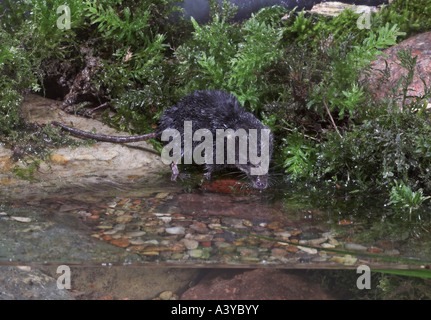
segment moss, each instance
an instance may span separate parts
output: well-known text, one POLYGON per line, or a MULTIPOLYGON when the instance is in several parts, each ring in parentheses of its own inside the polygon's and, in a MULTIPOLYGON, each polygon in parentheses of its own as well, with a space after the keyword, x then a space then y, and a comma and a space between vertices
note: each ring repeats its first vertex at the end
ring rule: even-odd
POLYGON ((400 30, 406 33, 403 38, 409 37, 415 34, 431 30, 431 0, 411 0, 407 1, 399 0, 393 0, 390 5, 384 7, 379 13, 378 18, 380 20, 384 23, 388 22, 392 24, 396 24, 399 26, 400 30))

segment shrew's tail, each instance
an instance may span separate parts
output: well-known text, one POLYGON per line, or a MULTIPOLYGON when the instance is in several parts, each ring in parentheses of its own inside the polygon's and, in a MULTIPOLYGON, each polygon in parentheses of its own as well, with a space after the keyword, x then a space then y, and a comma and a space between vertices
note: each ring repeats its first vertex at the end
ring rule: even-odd
POLYGON ((156 138, 159 134, 155 132, 137 136, 113 136, 97 134, 92 133, 73 128, 54 121, 50 124, 60 127, 64 130, 71 133, 73 135, 78 137, 92 139, 100 141, 118 143, 125 143, 141 141, 150 140, 148 139, 156 138))

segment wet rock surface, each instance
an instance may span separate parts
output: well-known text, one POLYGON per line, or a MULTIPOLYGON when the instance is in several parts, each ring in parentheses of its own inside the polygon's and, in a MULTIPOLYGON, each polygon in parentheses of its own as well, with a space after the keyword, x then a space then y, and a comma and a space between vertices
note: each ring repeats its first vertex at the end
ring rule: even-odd
POLYGON ((182 294, 180 300, 285 300, 327 300, 334 299, 334 296, 326 292, 317 284, 307 279, 304 275, 292 274, 282 270, 255 269, 257 270, 245 270, 227 272, 223 270, 215 270, 210 272, 195 286, 189 289, 182 294))
MULTIPOLYGON (((59 149, 53 152, 49 160, 41 163, 39 168, 35 172, 35 179, 39 184, 40 188, 50 188, 55 180, 55 186, 73 184, 79 181, 90 184, 101 180, 128 181, 144 176, 152 175, 153 182, 160 178, 160 173, 167 173, 171 170, 161 162, 160 157, 148 143, 144 141, 123 145, 100 142, 95 143, 89 147, 85 146, 73 148, 68 147, 59 149)), ((48 125, 52 121, 57 121, 87 131, 94 131, 101 134, 116 135, 128 135, 128 133, 117 131, 104 125, 100 121, 68 114, 60 109, 61 102, 44 98, 30 93, 25 99, 21 107, 23 116, 30 122, 34 122, 40 125, 48 125)), ((0 144, 0 180, 2 184, 11 188, 3 190, 3 194, 13 199, 13 191, 19 190, 26 192, 30 182, 17 179, 11 172, 11 168, 23 165, 12 160, 13 151, 0 144)), ((32 187, 39 185, 33 182, 32 187)))
POLYGON ((16 266, 0 266, 0 300, 75 300, 74 296, 67 290, 58 289, 57 284, 57 279, 51 277, 47 275, 39 270, 26 266, 14 267, 16 266))

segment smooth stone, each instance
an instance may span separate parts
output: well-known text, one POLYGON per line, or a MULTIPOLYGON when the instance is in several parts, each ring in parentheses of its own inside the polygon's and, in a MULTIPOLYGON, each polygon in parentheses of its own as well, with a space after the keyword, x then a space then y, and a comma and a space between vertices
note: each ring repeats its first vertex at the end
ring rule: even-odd
POLYGON ((132 239, 130 240, 129 240, 132 245, 141 245, 145 243, 145 241, 141 239, 132 239))
POLYGON ((164 292, 160 293, 159 298, 162 300, 170 300, 172 298, 173 294, 171 291, 162 291, 164 292))
POLYGON ((349 250, 362 251, 366 251, 367 249, 368 248, 364 246, 359 244, 351 243, 346 243, 345 245, 345 249, 349 250))
POLYGON ((290 236, 291 238, 291 233, 287 231, 282 231, 284 232, 276 232, 275 235, 280 237, 284 240, 289 240, 290 236))
POLYGON ((11 219, 12 219, 19 222, 26 222, 26 223, 31 221, 31 218, 25 217, 12 216, 11 219))
POLYGON ((199 246, 199 242, 195 240, 191 239, 182 239, 182 241, 185 247, 190 250, 195 249, 199 246))
POLYGON ((298 248, 299 249, 310 254, 317 254, 318 250, 317 252, 317 249, 305 247, 299 246, 297 246, 298 248))
POLYGON ((174 227, 166 228, 165 231, 170 234, 175 234, 180 235, 185 234, 185 228, 183 227, 176 226, 178 227, 174 227))
POLYGON ((133 231, 131 232, 127 232, 126 235, 130 237, 139 237, 144 235, 147 233, 144 231, 133 231))
POLYGON ((192 249, 194 250, 189 250, 188 255, 189 253, 190 257, 196 258, 200 258, 202 256, 203 252, 201 249, 192 249))
POLYGON ((335 248, 335 245, 328 243, 323 243, 321 244, 322 248, 335 248))

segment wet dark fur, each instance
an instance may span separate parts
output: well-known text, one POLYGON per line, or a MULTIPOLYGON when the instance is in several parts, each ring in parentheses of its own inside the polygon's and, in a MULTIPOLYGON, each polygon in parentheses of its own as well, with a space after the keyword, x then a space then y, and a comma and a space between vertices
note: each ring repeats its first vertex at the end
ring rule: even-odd
MULTIPOLYGON (((122 143, 141 141, 146 140, 160 136, 165 129, 177 129, 183 136, 184 132, 184 121, 192 121, 193 133, 199 129, 207 129, 212 132, 214 139, 214 161, 215 159, 215 145, 216 129, 232 129, 235 131, 239 129, 243 129, 247 131, 250 129, 257 129, 258 143, 258 153, 260 153, 260 129, 267 129, 254 115, 244 110, 237 99, 232 95, 226 92, 213 90, 214 91, 197 91, 181 99, 178 104, 169 108, 162 114, 158 128, 155 132, 139 136, 124 137, 100 135, 87 132, 68 127, 62 124, 55 122, 53 124, 60 127, 76 136, 109 142, 122 143)), ((247 174, 251 180, 254 187, 262 189, 267 187, 267 175, 257 176, 250 175, 250 170, 253 165, 250 161, 246 164, 227 165, 225 155, 225 164, 206 164, 207 175, 209 178, 212 172, 223 169, 227 167, 236 167, 247 174)), ((273 139, 271 134, 269 144, 270 157, 271 156, 273 139)), ((198 141, 193 143, 193 148, 202 142, 198 141)))

